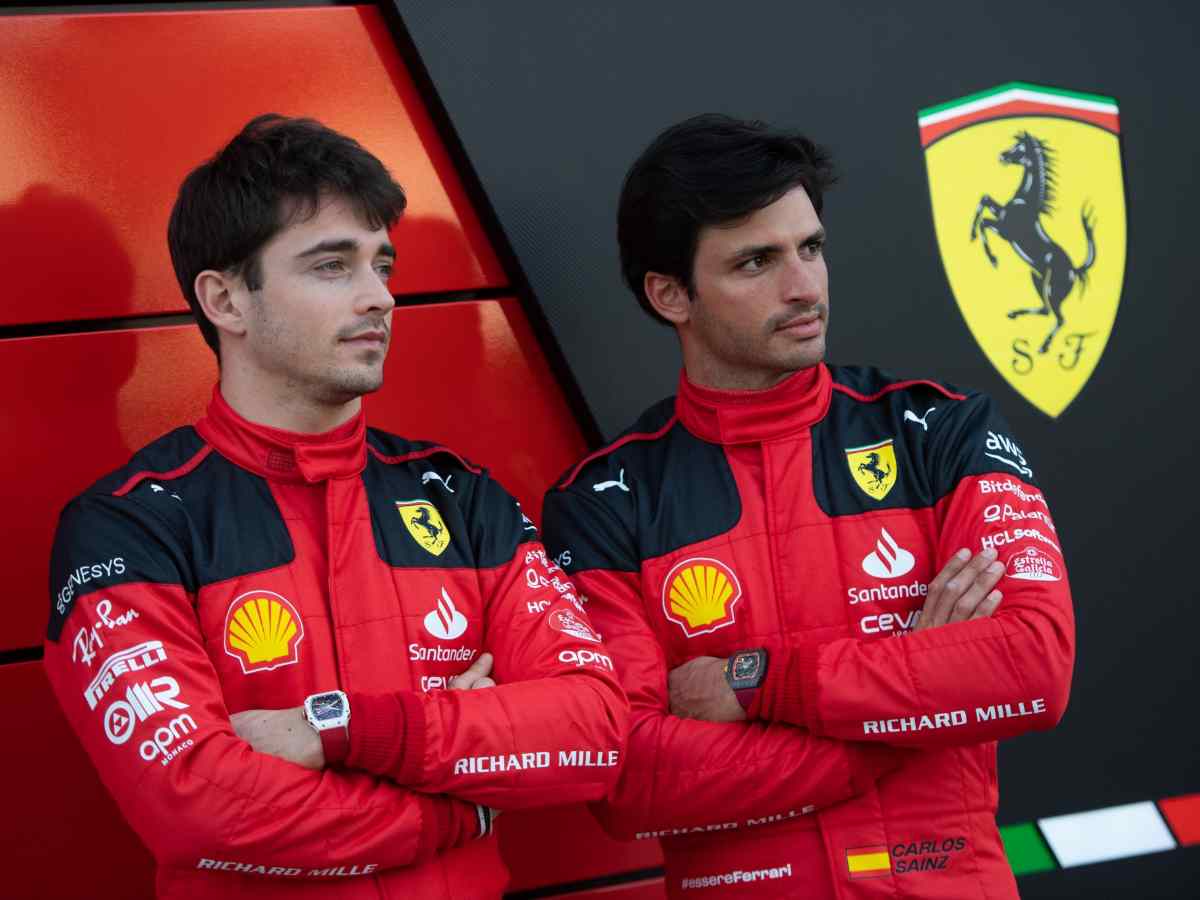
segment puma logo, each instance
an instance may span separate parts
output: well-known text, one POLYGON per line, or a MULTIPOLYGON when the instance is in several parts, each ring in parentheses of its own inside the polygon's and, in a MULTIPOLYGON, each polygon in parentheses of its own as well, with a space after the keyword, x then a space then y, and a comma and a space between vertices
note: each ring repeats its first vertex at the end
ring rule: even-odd
POLYGON ((422 485, 428 484, 431 481, 435 480, 443 484, 447 491, 454 493, 454 490, 450 487, 449 482, 453 478, 452 474, 443 480, 442 476, 434 471, 425 471, 421 477, 422 485))
POLYGON ((618 480, 613 480, 597 483, 593 485, 594 492, 601 492, 613 487, 616 487, 625 492, 629 492, 629 488, 624 484, 624 469, 620 469, 618 480))
POLYGON ((905 410, 903 420, 906 422, 911 421, 920 424, 926 432, 928 430, 927 419, 930 413, 934 412, 937 407, 930 407, 926 412, 924 417, 917 417, 915 413, 911 410, 905 410))

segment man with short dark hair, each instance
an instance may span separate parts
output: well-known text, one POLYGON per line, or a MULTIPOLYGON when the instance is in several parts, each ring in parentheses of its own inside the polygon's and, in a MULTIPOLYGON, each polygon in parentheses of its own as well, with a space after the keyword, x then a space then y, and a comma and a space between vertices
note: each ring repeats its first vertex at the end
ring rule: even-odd
POLYGON ((616 441, 576 465, 545 498, 546 544, 577 583, 620 671, 633 710, 625 767, 613 795, 596 810, 614 836, 663 839, 669 896, 848 898, 993 898, 1018 896, 995 824, 996 740, 1056 725, 1067 703, 1074 649, 1073 615, 1060 543, 1032 470, 989 398, 928 380, 899 380, 873 368, 828 366, 823 362, 829 302, 821 201, 833 179, 827 154, 805 137, 710 114, 675 125, 653 141, 629 171, 619 205, 618 232, 624 277, 645 310, 677 330, 684 362, 677 396, 655 405, 616 441))
POLYGON ((447 449, 366 428, 360 396, 381 387, 395 301, 386 286, 397 256, 387 232, 403 211, 406 197, 381 163, 354 141, 310 120, 262 116, 185 179, 171 217, 168 242, 182 289, 221 365, 207 416, 150 444, 65 507, 50 565, 53 595, 44 664, 59 702, 124 815, 157 859, 160 897, 499 897, 507 877, 490 830, 494 810, 601 798, 615 779, 627 711, 608 656, 562 572, 550 560, 512 497, 478 468, 447 449))

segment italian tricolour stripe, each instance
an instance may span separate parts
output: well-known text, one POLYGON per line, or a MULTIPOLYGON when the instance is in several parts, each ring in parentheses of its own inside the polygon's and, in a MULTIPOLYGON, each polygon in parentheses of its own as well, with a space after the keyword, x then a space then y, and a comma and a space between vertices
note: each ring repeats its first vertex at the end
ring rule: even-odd
POLYGON ((1114 98, 1034 85, 1019 82, 1013 82, 918 111, 921 146, 927 147, 940 137, 973 123, 1003 117, 1041 115, 1076 119, 1096 125, 1115 134, 1119 134, 1119 108, 1114 98))
POLYGON ((886 846, 879 845, 847 849, 846 854, 848 871, 850 879, 872 877, 889 874, 891 870, 889 853, 886 846))

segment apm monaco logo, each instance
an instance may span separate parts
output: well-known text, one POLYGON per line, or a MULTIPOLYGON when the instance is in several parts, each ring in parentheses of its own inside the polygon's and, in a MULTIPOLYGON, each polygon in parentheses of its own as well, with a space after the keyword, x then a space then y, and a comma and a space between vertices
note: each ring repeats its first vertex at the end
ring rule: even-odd
POLYGON ((913 554, 898 545, 886 529, 881 528, 874 550, 862 560, 862 569, 869 575, 883 579, 892 579, 900 577, 911 571, 915 564, 915 558, 913 554))
POLYGON ((462 636, 468 628, 468 621, 465 615, 458 611, 444 586, 441 590, 441 598, 437 603, 436 608, 427 614, 423 621, 425 629, 436 638, 443 640, 453 640, 462 636))
POLYGON ((869 445, 844 449, 852 478, 861 490, 874 500, 883 500, 895 485, 898 467, 894 447, 894 439, 889 438, 869 445))
POLYGON ((741 586, 733 570, 721 561, 710 558, 689 558, 675 565, 664 579, 662 602, 667 619, 679 625, 689 638, 709 633, 735 622, 734 608, 742 595, 741 586))
POLYGON ((226 619, 224 644, 226 653, 238 660, 244 674, 268 671, 298 662, 299 644, 304 636, 303 622, 294 606, 285 598, 271 591, 257 590, 242 594, 231 603, 226 619))
POLYGON ((435 556, 440 556, 450 543, 450 533, 436 507, 427 500, 411 500, 409 501, 395 501, 395 506, 409 534, 420 547, 435 556))
POLYGON ((1060 415, 1087 383, 1110 339, 1123 284, 1126 252, 1126 219, 1117 102, 1113 98, 1021 83, 1012 83, 918 111, 921 144, 924 149, 937 242, 950 286, 971 334, 991 364, 1029 402, 1051 418, 1060 415))
POLYGON ((1061 581, 1061 575, 1054 561, 1049 555, 1035 547, 1030 547, 1011 557, 1006 564, 1006 573, 1007 577, 1023 580, 1038 581, 1061 581))

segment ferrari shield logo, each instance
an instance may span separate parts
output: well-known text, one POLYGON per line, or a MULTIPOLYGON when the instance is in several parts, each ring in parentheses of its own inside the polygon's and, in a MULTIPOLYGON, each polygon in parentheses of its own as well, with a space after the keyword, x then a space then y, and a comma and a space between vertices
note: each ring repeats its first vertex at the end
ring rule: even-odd
POLYGON ((1012 83, 920 111, 918 121, 925 156, 937 242, 949 283, 970 332, 991 364, 1031 404, 1053 418, 1061 414, 1087 383, 1105 349, 1113 327, 1123 283, 1126 249, 1126 216, 1119 138, 1118 106, 1113 98, 1012 83))
POLYGON ((394 501, 400 516, 409 533, 420 546, 434 556, 440 556, 450 543, 450 534, 437 509, 430 502, 423 500, 394 501))
POLYGON ((897 464, 892 438, 866 446, 845 449, 851 475, 859 488, 874 500, 883 500, 894 486, 897 474, 897 464))

